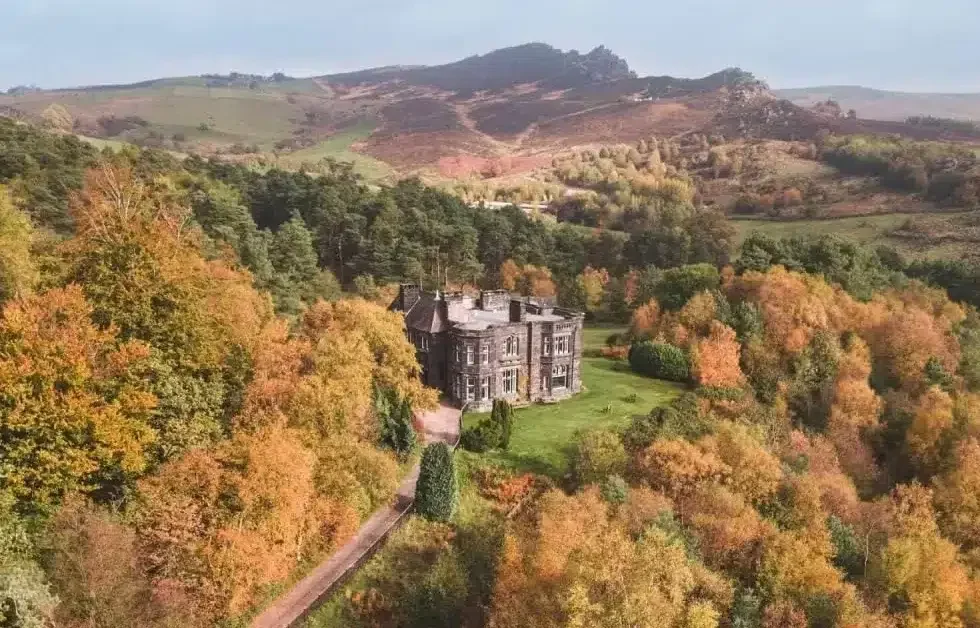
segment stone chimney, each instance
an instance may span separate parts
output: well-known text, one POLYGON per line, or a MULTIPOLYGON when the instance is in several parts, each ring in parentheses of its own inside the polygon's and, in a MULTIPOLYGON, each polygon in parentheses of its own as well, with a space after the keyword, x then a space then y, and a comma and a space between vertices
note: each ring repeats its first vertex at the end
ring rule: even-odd
POLYGON ((484 290, 480 292, 479 303, 479 309, 486 311, 492 311, 505 310, 508 306, 511 297, 510 293, 504 290, 484 290))
POLYGON ((511 323, 522 322, 525 320, 525 315, 526 309, 524 299, 510 299, 509 310, 510 314, 509 318, 511 323))
POLYGON ((421 296, 421 286, 414 284, 401 284, 399 287, 399 304, 401 311, 406 312, 420 300, 421 296))

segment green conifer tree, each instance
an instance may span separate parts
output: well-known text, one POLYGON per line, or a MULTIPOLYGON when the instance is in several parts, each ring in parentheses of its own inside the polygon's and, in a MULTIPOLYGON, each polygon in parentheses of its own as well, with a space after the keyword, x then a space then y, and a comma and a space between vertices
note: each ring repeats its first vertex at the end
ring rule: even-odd
POLYGON ((433 521, 449 522, 455 514, 458 506, 459 494, 455 459, 451 449, 446 443, 433 443, 426 447, 422 457, 419 477, 417 482, 416 509, 421 516, 433 521))

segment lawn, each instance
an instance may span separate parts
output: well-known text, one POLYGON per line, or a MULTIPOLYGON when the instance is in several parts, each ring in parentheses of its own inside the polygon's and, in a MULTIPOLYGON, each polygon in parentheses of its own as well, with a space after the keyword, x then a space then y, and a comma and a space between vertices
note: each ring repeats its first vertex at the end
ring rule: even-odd
MULTIPOLYGON (((609 327, 588 327, 584 335, 585 354, 582 361, 583 392, 568 400, 555 405, 535 405, 517 410, 514 430, 509 450, 483 454, 486 458, 505 466, 559 478, 567 472, 569 450, 578 431, 598 428, 621 428, 627 425, 634 415, 647 413, 655 407, 668 403, 681 393, 682 388, 677 385, 636 375, 630 371, 627 364, 598 356, 597 352, 609 334, 623 330, 609 327)), ((488 415, 472 413, 464 417, 464 426, 472 426, 488 415)))

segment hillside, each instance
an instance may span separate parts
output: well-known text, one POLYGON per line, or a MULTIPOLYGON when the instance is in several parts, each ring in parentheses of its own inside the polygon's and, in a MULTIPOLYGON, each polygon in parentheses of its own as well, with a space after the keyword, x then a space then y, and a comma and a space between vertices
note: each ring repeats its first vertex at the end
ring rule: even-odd
POLYGON ((980 93, 920 93, 887 91, 857 86, 819 86, 805 88, 776 90, 775 94, 800 106, 807 107, 831 99, 837 101, 843 109, 855 109, 860 117, 881 120, 904 120, 911 116, 928 116, 976 121, 980 119, 980 93))
POLYGON ((602 46, 584 54, 535 43, 509 48, 439 66, 399 66, 302 79, 278 75, 267 77, 239 74, 169 78, 135 84, 46 91, 21 91, 0 96, 0 111, 88 137, 126 141, 178 151, 222 155, 237 162, 286 157, 286 163, 332 157, 355 160, 360 171, 379 177, 388 171, 384 163, 402 173, 424 170, 450 172, 458 170, 479 170, 486 159, 513 158, 525 169, 548 161, 556 151, 583 144, 628 141, 655 134, 671 136, 731 123, 735 112, 773 99, 765 85, 744 71, 730 69, 698 79, 637 76, 621 58, 602 46))
POLYGON ((851 88, 774 91, 748 72, 732 67, 697 79, 637 75, 624 60, 602 45, 587 53, 563 51, 542 43, 529 43, 437 66, 392 66, 318 77, 263 76, 237 73, 159 79, 134 84, 54 90, 19 90, 0 96, 0 113, 86 137, 101 147, 128 142, 182 154, 195 153, 240 163, 324 170, 323 159, 352 162, 357 173, 372 181, 391 180, 412 173, 431 179, 521 177, 539 171, 570 150, 632 143, 651 137, 677 139, 701 134, 729 141, 811 141, 824 130, 842 134, 894 133, 920 140, 944 139, 977 141, 980 133, 954 127, 898 122, 907 113, 963 116, 980 97, 936 96, 960 108, 934 109, 932 96, 922 96, 920 109, 911 96, 851 88), (885 108, 902 96, 905 108, 876 109, 863 102, 885 108), (852 107, 859 111, 856 120, 840 113, 852 107), (840 100, 841 109, 826 104, 827 96, 840 100))

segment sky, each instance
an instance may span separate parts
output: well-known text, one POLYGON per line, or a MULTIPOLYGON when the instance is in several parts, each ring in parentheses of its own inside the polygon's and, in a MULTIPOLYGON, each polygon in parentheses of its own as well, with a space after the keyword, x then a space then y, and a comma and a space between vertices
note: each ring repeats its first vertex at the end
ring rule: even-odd
POLYGON ((845 84, 909 91, 980 92, 980 1, 969 0, 670 0, 343 0, 0 0, 0 89, 28 83, 47 88, 132 82, 161 77, 235 71, 268 74, 278 70, 294 76, 309 76, 395 64, 438 64, 508 46, 535 41, 584 52, 602 43, 621 56, 641 75, 702 76, 732 65, 744 68, 778 88, 845 84))

